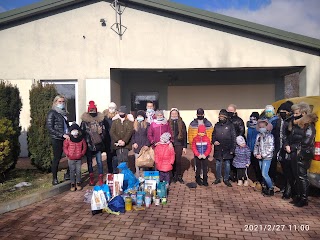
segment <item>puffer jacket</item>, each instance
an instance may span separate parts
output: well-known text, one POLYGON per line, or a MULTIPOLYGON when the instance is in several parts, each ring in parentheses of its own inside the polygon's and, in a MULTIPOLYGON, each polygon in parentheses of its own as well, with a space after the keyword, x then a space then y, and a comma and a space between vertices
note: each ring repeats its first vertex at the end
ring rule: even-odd
POLYGON ((127 118, 122 122, 120 118, 118 118, 112 122, 112 125, 110 130, 111 142, 112 148, 115 150, 119 149, 124 148, 131 150, 132 146, 131 143, 131 139, 133 132, 133 123, 129 120, 127 118), (116 143, 120 140, 122 140, 125 142, 125 146, 116 146, 115 143, 116 143))
POLYGON ((265 133, 267 134, 258 133, 254 149, 254 156, 261 155, 263 161, 264 160, 272 160, 274 153, 275 146, 274 145, 274 136, 269 132, 265 133))
POLYGON ((150 146, 150 143, 147 135, 149 126, 149 122, 147 125, 147 128, 140 127, 137 131, 135 130, 133 131, 132 140, 132 144, 138 144, 138 148, 136 149, 134 149, 134 153, 139 153, 142 147, 145 146, 150 146))
POLYGON ((65 139, 63 143, 63 150, 69 160, 80 160, 85 154, 87 149, 87 145, 84 139, 83 139, 79 142, 74 142, 68 139, 65 139))
MULTIPOLYGON (((188 137, 189 145, 193 146, 192 145, 192 142, 195 137, 196 137, 198 133, 199 121, 198 119, 194 119, 190 124, 188 128, 188 137)), ((206 134, 209 138, 211 142, 212 137, 213 127, 213 126, 211 122, 205 118, 203 120, 203 124, 205 125, 206 129, 206 134)))
POLYGON ((251 125, 249 120, 247 123, 248 130, 247 128, 247 144, 250 149, 251 152, 255 151, 254 150, 255 143, 257 134, 259 133, 256 128, 256 125, 251 125))
POLYGON ((239 146, 237 146, 235 150, 235 156, 232 163, 235 168, 244 168, 248 167, 245 165, 250 164, 251 152, 248 146, 243 147, 239 146))
POLYGON ((46 126, 52 139, 63 140, 64 140, 63 135, 66 134, 65 131, 65 123, 68 128, 69 125, 66 119, 60 114, 56 111, 52 109, 48 113, 46 121, 46 126))
POLYGON ((175 154, 174 149, 169 143, 165 144, 160 143, 158 144, 157 144, 154 151, 155 153, 155 159, 156 169, 160 171, 167 172, 171 171, 173 169, 173 165, 175 158, 175 154))
POLYGON ((220 160, 227 159, 233 159, 236 146, 236 132, 233 124, 229 121, 225 122, 227 123, 223 123, 219 122, 215 124, 214 130, 212 134, 212 143, 213 145, 215 141, 219 141, 220 145, 214 145, 214 158, 220 160))
POLYGON ((233 124, 235 128, 236 136, 241 136, 245 137, 245 128, 243 120, 236 114, 238 113, 234 113, 234 114, 230 119, 230 120, 233 124))
POLYGON ((192 143, 192 148, 194 155, 198 157, 200 154, 204 154, 206 157, 209 156, 210 153, 212 149, 212 147, 210 139, 206 135, 204 136, 197 135, 193 140, 192 143))
POLYGON ((159 142, 160 142, 160 137, 163 133, 168 132, 172 135, 172 132, 169 123, 167 122, 164 124, 159 124, 155 121, 153 122, 152 122, 148 130, 148 138, 151 145, 155 144, 159 142))

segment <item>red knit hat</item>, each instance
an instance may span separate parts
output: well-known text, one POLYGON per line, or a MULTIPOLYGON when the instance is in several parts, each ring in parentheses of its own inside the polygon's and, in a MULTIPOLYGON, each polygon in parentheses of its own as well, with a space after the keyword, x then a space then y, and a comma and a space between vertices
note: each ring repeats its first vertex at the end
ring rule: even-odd
POLYGON ((88 110, 89 113, 91 109, 95 109, 97 112, 97 108, 94 101, 90 100, 92 101, 89 101, 88 110))
POLYGON ((199 125, 198 129, 198 133, 206 133, 206 129, 205 125, 199 125))

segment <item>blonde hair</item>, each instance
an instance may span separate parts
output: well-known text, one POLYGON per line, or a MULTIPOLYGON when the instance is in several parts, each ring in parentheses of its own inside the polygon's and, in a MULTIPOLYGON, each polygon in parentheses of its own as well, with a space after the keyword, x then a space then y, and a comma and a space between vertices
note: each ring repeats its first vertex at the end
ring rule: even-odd
POLYGON ((147 127, 147 122, 145 118, 144 121, 140 122, 142 123, 140 125, 139 122, 136 120, 138 119, 135 120, 133 126, 134 124, 134 130, 137 132, 141 126, 146 129, 147 127))
POLYGON ((292 112, 293 111, 299 110, 301 114, 306 113, 304 114, 309 114, 311 113, 311 109, 309 105, 310 104, 308 104, 304 102, 300 102, 300 103, 292 105, 291 110, 292 108, 292 112))
POLYGON ((54 109, 56 105, 56 102, 59 100, 57 99, 63 98, 65 101, 65 109, 68 114, 67 107, 67 100, 65 96, 63 95, 58 95, 54 98, 52 106, 52 109, 54 109))
POLYGON ((230 107, 234 108, 235 112, 237 110, 237 106, 234 104, 229 104, 228 109, 230 107))

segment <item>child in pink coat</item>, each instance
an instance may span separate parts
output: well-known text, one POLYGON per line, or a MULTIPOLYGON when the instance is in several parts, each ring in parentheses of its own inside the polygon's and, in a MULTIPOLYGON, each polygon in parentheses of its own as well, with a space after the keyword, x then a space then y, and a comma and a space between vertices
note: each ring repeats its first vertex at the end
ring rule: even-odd
POLYGON ((160 171, 160 181, 166 181, 169 185, 170 181, 170 172, 173 168, 173 164, 175 159, 175 154, 173 146, 171 142, 170 143, 171 134, 168 132, 166 132, 162 134, 160 138, 160 142, 157 143, 155 149, 155 159, 156 169, 160 171))

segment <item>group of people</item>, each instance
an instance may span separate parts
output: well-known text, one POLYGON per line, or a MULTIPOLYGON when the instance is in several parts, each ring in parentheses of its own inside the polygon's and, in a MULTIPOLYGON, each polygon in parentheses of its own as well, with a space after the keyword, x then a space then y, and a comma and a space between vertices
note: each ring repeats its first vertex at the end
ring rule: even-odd
MULTIPOLYGON (((225 109, 220 109, 218 122, 214 125, 206 118, 203 108, 197 109, 196 118, 189 124, 188 131, 178 109, 172 108, 167 120, 162 110, 156 110, 153 102, 147 102, 146 111, 139 110, 134 117, 124 105, 117 108, 115 103, 111 102, 106 110, 99 112, 93 100, 89 102, 87 112, 83 113, 80 127, 75 123, 68 127, 65 97, 57 95, 47 117, 47 127, 51 137, 54 156, 52 163, 53 185, 58 184, 57 174, 59 161, 64 151, 68 159, 72 191, 81 190, 81 158, 86 155, 87 162, 90 179, 90 185, 95 185, 95 181, 92 163, 94 155, 97 163, 99 184, 103 184, 103 175, 102 152, 106 152, 108 173, 117 173, 117 165, 122 162, 128 162, 129 151, 133 150, 136 160, 142 149, 153 148, 155 155, 155 168, 160 171, 160 180, 184 183, 182 165, 182 155, 186 153, 188 140, 194 154, 195 166, 195 178, 198 185, 208 186, 208 158, 213 148, 216 165, 216 170, 214 184, 221 184, 221 178, 227 187, 232 187, 231 181, 238 181, 239 186, 249 186, 247 168, 251 167, 254 171, 255 185, 256 189, 261 189, 264 196, 274 196, 274 185, 277 175, 277 162, 281 163, 285 180, 284 199, 294 198, 292 203, 300 207, 308 204, 308 190, 309 184, 307 173, 313 155, 314 147, 316 115, 312 113, 308 104, 304 103, 294 104, 288 101, 282 104, 276 114, 272 104, 265 107, 264 116, 260 116, 258 112, 253 112, 247 124, 247 135, 244 122, 237 114, 236 105, 231 104, 225 109), (224 165, 224 174, 222 179, 222 167, 224 165)), ((136 165, 136 176, 140 177, 140 169, 136 165)))

